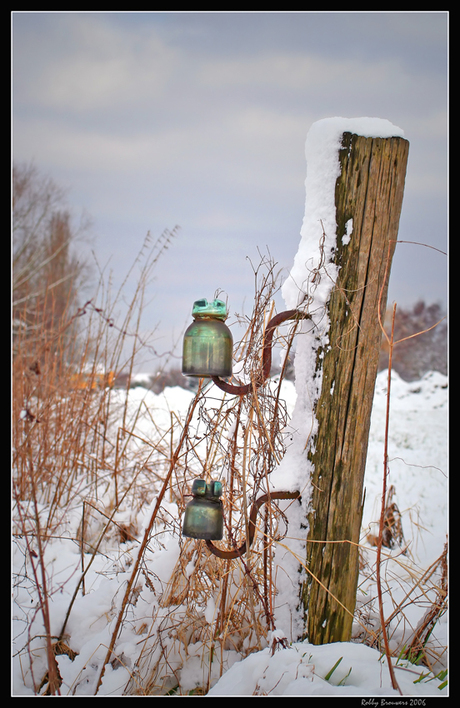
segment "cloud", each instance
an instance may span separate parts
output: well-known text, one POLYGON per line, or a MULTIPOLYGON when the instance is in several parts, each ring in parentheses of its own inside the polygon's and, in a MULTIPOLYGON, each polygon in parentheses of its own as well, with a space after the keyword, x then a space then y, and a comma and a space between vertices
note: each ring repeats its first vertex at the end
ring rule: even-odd
POLYGON ((344 103, 348 111, 357 101, 370 103, 381 95, 396 96, 401 104, 420 100, 426 94, 428 75, 416 76, 405 64, 405 54, 399 51, 362 58, 350 56, 348 44, 344 42, 342 58, 311 46, 307 38, 302 50, 282 44, 282 49, 270 45, 232 53, 215 51, 212 56, 187 43, 182 44, 165 31, 162 24, 149 15, 144 24, 122 24, 112 21, 110 16, 88 15, 84 13, 48 19, 46 33, 29 30, 27 40, 22 46, 23 55, 18 65, 18 78, 21 84, 18 100, 31 102, 77 123, 85 117, 94 121, 104 121, 105 130, 144 130, 149 123, 152 130, 167 130, 168 126, 198 123, 225 120, 225 115, 238 117, 242 106, 277 107, 280 112, 304 112, 305 106, 344 103), (47 45, 54 46, 55 52, 51 56, 47 45), (65 44, 61 38, 63 32, 67 38, 65 44))
POLYGON ((257 247, 268 245, 279 261, 289 264, 297 248, 305 201, 305 140, 312 123, 327 116, 370 116, 385 118, 402 128, 411 144, 403 214, 404 238, 416 240, 421 223, 445 223, 446 146, 447 124, 444 21, 437 14, 407 13, 23 13, 14 17, 14 158, 31 160, 70 189, 73 199, 93 215, 104 262, 113 254, 113 263, 122 268, 149 229, 155 234, 178 223, 182 229, 175 256, 158 276, 175 283, 198 279, 204 289, 220 286, 252 292, 252 272, 245 281, 246 256, 256 257, 257 247))
POLYGON ((55 18, 37 17, 38 27, 26 27, 27 39, 21 45, 21 54, 16 44, 17 69, 16 76, 21 82, 22 91, 21 101, 33 102, 47 109, 64 113, 84 114, 119 108, 129 102, 140 103, 147 93, 150 101, 161 100, 169 88, 171 79, 177 68, 177 52, 170 48, 162 41, 153 28, 148 32, 132 30, 98 20, 97 16, 76 13, 70 16, 58 14, 55 18), (33 67, 33 74, 20 76, 22 67, 33 67), (46 33, 38 31, 42 22, 46 23, 46 33), (50 54, 47 46, 53 46, 54 52, 50 54), (65 34, 66 42, 62 43, 61 34, 65 34))

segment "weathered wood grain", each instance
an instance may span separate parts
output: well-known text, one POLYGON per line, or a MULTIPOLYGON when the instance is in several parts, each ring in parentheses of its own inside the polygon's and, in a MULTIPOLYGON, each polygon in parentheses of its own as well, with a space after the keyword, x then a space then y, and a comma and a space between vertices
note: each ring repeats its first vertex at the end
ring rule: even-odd
POLYGON ((340 266, 338 281, 328 303, 330 326, 329 348, 318 353, 317 369, 322 369, 322 389, 316 411, 319 429, 310 458, 314 464, 312 511, 308 520, 310 528, 307 544, 307 567, 327 590, 309 576, 301 592, 306 619, 306 637, 315 644, 350 640, 353 616, 355 607, 359 567, 358 547, 363 505, 363 487, 373 395, 378 366, 381 334, 378 318, 379 299, 384 314, 387 298, 388 280, 401 211, 409 143, 401 138, 370 138, 344 133, 340 153, 341 173, 336 184, 337 244, 333 260, 340 266), (353 226, 351 240, 346 244, 346 225, 352 219, 353 226))

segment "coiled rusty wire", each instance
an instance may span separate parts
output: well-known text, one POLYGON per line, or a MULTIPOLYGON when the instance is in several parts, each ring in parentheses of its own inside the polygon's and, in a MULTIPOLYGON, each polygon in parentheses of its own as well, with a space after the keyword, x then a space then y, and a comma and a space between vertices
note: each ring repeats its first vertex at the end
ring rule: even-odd
POLYGON ((215 546, 212 541, 206 539, 206 544, 208 548, 213 554, 222 559, 234 559, 239 557, 246 553, 248 549, 252 544, 254 538, 256 527, 256 520, 259 509, 264 504, 273 500, 290 499, 300 499, 300 492, 274 491, 273 492, 262 495, 252 505, 249 519, 248 530, 248 538, 242 543, 240 547, 232 550, 223 550, 215 546))
MULTIPOLYGON (((219 558, 228 560, 237 558, 245 554, 252 543, 255 535, 257 514, 261 506, 272 500, 293 499, 300 499, 300 492, 274 491, 261 496, 252 504, 248 527, 248 537, 239 548, 231 550, 224 550, 216 547, 211 540, 206 540, 206 544, 209 550, 219 558)), ((288 320, 298 320, 310 318, 309 314, 294 309, 279 313, 270 320, 266 328, 262 356, 262 376, 256 385, 260 386, 266 381, 270 374, 272 359, 272 349, 274 332, 279 325, 288 320)), ((211 379, 220 389, 227 393, 242 396, 253 390, 253 384, 236 385, 228 383, 215 376, 211 379)))
MULTIPOLYGON (((272 359, 272 352, 273 336, 277 327, 284 322, 290 320, 297 320, 311 318, 309 314, 294 309, 282 312, 274 316, 268 323, 266 328, 262 354, 262 375, 260 381, 255 385, 260 386, 266 381, 270 374, 272 359)), ((228 383, 213 375, 212 379, 216 386, 217 386, 226 393, 243 396, 253 390, 253 384, 236 385, 228 383)))

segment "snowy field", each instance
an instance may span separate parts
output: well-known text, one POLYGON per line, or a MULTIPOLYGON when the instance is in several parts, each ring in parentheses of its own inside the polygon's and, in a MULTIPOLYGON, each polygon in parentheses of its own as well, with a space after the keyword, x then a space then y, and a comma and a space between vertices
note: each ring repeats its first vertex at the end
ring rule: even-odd
MULTIPOLYGON (((442 552, 447 533, 447 377, 432 371, 419 382, 406 383, 394 372, 391 385, 390 462, 390 476, 388 483, 395 486, 395 500, 401 513, 405 543, 409 548, 401 565, 401 547, 386 553, 385 569, 393 599, 386 607, 391 612, 391 604, 403 600, 413 583, 413 574, 432 565, 442 552)), ((209 692, 209 696, 225 695, 362 696, 398 696, 392 688, 389 673, 379 651, 355 642, 315 646, 303 642, 272 652, 269 647, 232 666, 209 692), (326 678, 338 661, 337 668, 326 678)), ((386 403, 387 372, 383 371, 377 377, 365 480, 366 494, 362 536, 365 555, 372 559, 375 551, 365 540, 375 529, 380 512, 386 403)), ((405 661, 395 661, 397 681, 402 693, 407 696, 447 696, 447 687, 440 692, 441 681, 429 675, 420 681, 420 675, 428 672, 405 661)), ((432 641, 435 646, 447 646, 447 618, 444 614, 433 633, 432 641)), ((365 573, 360 580, 359 600, 366 604, 376 591, 374 579, 366 583, 365 573)), ((423 614, 423 606, 405 607, 406 618, 415 627, 423 614)), ((447 659, 445 655, 435 671, 447 666, 447 659)), ((393 643, 401 638, 395 631, 393 643)), ((295 395, 292 389, 292 404, 295 395)))
MULTIPOLYGON (((282 391, 290 415, 291 443, 279 465, 270 473, 270 489, 302 490, 302 505, 290 506, 289 528, 298 530, 283 541, 289 552, 275 553, 275 564, 281 563, 274 612, 277 631, 260 651, 244 652, 208 644, 184 632, 181 604, 173 593, 172 575, 184 556, 180 538, 181 519, 175 499, 166 495, 162 505, 162 530, 157 529, 142 560, 142 571, 115 647, 116 658, 104 663, 139 542, 106 536, 97 553, 81 555, 78 535, 82 517, 83 488, 79 502, 66 508, 57 537, 49 539, 44 553, 49 584, 51 634, 59 636, 84 565, 86 570, 84 593, 80 586, 66 624, 66 646, 72 651, 56 655, 61 678, 61 695, 116 696, 141 694, 146 685, 138 682, 139 653, 144 646, 149 671, 161 665, 171 682, 166 688, 188 696, 205 686, 209 697, 222 695, 272 696, 287 695, 352 696, 400 698, 392 687, 385 656, 377 649, 362 643, 378 631, 378 608, 375 578, 375 547, 372 542, 379 516, 382 485, 387 375, 382 371, 377 378, 365 480, 366 494, 361 542, 362 552, 353 642, 316 647, 294 641, 300 630, 297 603, 299 558, 305 558, 305 538, 300 536, 309 496, 303 492, 311 470, 304 442, 315 438, 314 406, 321 388, 321 377, 315 375, 318 349, 329 345, 329 321, 325 309, 339 269, 323 255, 333 253, 336 244, 335 187, 340 170, 338 152, 344 130, 367 136, 387 137, 404 135, 402 131, 385 120, 332 118, 314 123, 306 141, 307 168, 305 213, 298 253, 281 291, 288 310, 308 301, 315 335, 299 337, 294 366, 299 387, 284 381, 282 391)), ((421 381, 408 383, 393 375, 389 448, 389 481, 402 523, 401 544, 384 551, 382 567, 385 619, 391 618, 389 633, 397 681, 404 696, 446 696, 445 671, 447 667, 447 615, 438 617, 426 648, 433 671, 402 659, 401 652, 436 602, 442 568, 433 566, 443 553, 448 526, 447 481, 447 378, 437 373, 428 373, 421 381)), ((19 533, 13 546, 13 686, 15 695, 32 695, 47 669, 42 617, 23 538, 19 533)), ((157 396, 140 386, 128 392, 113 390, 107 439, 119 443, 118 430, 130 427, 133 459, 150 439, 152 451, 159 439, 173 451, 177 440, 168 435, 173 419, 179 432, 193 394, 181 388, 171 388, 157 396)), ((137 482, 143 502, 137 510, 122 502, 114 505, 113 466, 106 471, 106 488, 98 490, 95 506, 104 506, 107 517, 116 506, 118 527, 135 527, 137 539, 142 538, 155 506, 161 479, 148 478, 137 482)), ((215 597, 201 593, 199 602, 191 608, 205 635, 215 637, 215 597)), ((191 555, 180 576, 188 589, 195 576, 196 555, 191 555)), ((96 538, 104 518, 93 514, 85 539, 96 538)), ((189 479, 201 474, 203 469, 184 469, 189 479)), ((345 243, 353 239, 353 225, 350 219, 345 243)), ((39 512, 47 517, 46 505, 39 512)))
MULTIPOLYGON (((414 575, 430 566, 442 553, 447 531, 447 378, 437 373, 429 373, 419 382, 404 383, 395 373, 392 383, 390 441, 390 482, 395 488, 395 500, 401 513, 404 538, 409 550, 403 556, 399 547, 385 553, 384 575, 390 584, 392 598, 386 612, 414 586, 414 575)), ((393 696, 388 670, 379 651, 359 643, 359 637, 355 642, 314 647, 306 643, 296 643, 271 655, 270 646, 243 659, 235 652, 225 652, 221 666, 217 661, 209 695, 332 695, 393 696)), ((73 660, 64 654, 56 658, 63 681, 61 695, 93 695, 98 674, 113 629, 114 607, 119 601, 136 549, 135 544, 111 545, 107 543, 96 558, 86 577, 85 594, 77 597, 70 616, 67 630, 68 644, 78 654, 73 660)), ((377 379, 366 474, 366 500, 362 536, 365 555, 371 564, 376 550, 364 540, 378 519, 381 484, 386 386, 386 372, 381 372, 377 379)), ((41 616, 36 612, 37 598, 31 583, 25 581, 14 590, 13 623, 13 686, 15 695, 33 695, 32 680, 22 648, 30 637, 42 635, 41 616)), ((59 632, 78 578, 81 560, 78 544, 61 538, 49 542, 45 553, 50 580, 52 632, 59 632)), ((139 651, 139 635, 135 632, 149 611, 149 594, 143 592, 130 617, 131 634, 125 630, 116 652, 123 659, 116 665, 108 664, 98 695, 122 695, 139 651)), ((130 406, 134 412, 142 399, 154 414, 156 425, 168 427, 171 409, 182 419, 194 394, 179 388, 172 388, 157 396, 139 386, 129 392, 130 406)), ((426 667, 395 660, 397 679, 403 694, 415 696, 446 695, 448 688, 439 691, 440 680, 430 675, 426 667)), ((202 647, 198 644, 187 647, 187 656, 170 656, 184 692, 193 691, 200 682, 202 647)), ((166 584, 177 560, 178 549, 177 538, 165 536, 157 551, 149 556, 149 562, 160 584, 166 584)), ((358 604, 369 603, 376 595, 375 582, 367 580, 365 569, 358 594, 358 604)), ((31 641, 31 648, 35 655, 35 679, 47 669, 41 639, 31 641)), ((447 645, 447 619, 444 615, 438 622, 431 638, 436 647, 447 645)), ((409 604, 403 612, 414 627, 424 614, 423 603, 409 604)), ((151 416, 144 414, 138 418, 138 433, 153 439, 159 430, 152 430, 151 416)), ((68 538, 76 538, 81 512, 67 518, 68 538)), ((20 577, 24 560, 22 544, 15 544, 14 570, 20 577)), ((296 395, 293 384, 284 382, 283 391, 289 410, 293 409, 296 395)), ((208 622, 213 622, 213 607, 211 602, 202 610, 208 622)), ((434 671, 447 667, 445 653, 434 671)), ((398 641, 399 624, 392 641, 398 641)), ((171 503, 171 514, 178 513, 171 503)), ((116 519, 123 522, 123 511, 116 519)), ((116 391, 120 399, 127 394, 116 391)))

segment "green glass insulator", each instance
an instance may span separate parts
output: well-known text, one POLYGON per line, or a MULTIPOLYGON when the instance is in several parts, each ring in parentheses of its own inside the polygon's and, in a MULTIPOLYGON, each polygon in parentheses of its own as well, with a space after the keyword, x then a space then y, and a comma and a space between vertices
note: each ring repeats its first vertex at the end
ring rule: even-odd
POLYGON ((218 299, 216 299, 210 303, 205 299, 202 299, 195 301, 192 310, 192 317, 211 317, 224 320, 227 318, 227 311, 225 303, 218 299))
POLYGON ((205 298, 194 302, 192 313, 194 321, 186 330, 183 342, 183 352, 182 373, 187 376, 193 376, 203 378, 208 378, 213 376, 228 377, 232 376, 233 338, 230 330, 224 322, 227 316, 225 303, 219 300, 215 300, 209 304, 205 298))
POLYGON ((185 512, 182 532, 184 536, 197 539, 214 540, 221 540, 223 536, 223 507, 220 497, 222 493, 222 484, 218 481, 214 481, 207 483, 203 480, 195 480, 192 487, 192 492, 193 498, 187 505, 185 512))

